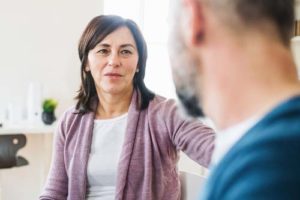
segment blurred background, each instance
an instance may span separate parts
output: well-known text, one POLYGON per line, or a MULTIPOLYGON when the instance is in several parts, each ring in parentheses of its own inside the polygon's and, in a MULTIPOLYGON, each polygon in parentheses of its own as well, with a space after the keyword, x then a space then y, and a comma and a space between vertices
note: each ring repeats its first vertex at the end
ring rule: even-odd
MULTIPOLYGON (((73 98, 79 88, 80 78, 80 64, 77 52, 77 47, 80 36, 88 22, 94 17, 101 14, 116 14, 135 20, 143 31, 148 46, 149 54, 146 76, 146 83, 150 89, 159 94, 171 98, 176 98, 175 92, 172 81, 166 46, 167 42, 168 28, 167 20, 169 5, 169 0, 91 0, 87 1, 81 0, 12 0, 8 1, 0 0, 0 89, 1 93, 0 104, 0 136, 19 133, 26 134, 28 144, 17 153, 28 159, 29 164, 24 166, 0 169, 0 200, 15 200, 19 199, 28 200, 36 199, 41 191, 49 168, 51 157, 53 133, 56 124, 46 125, 40 120, 43 111, 42 103, 45 99, 50 98, 58 102, 55 112, 57 119, 63 111, 74 104, 73 98)), ((196 165, 183 155, 180 161, 179 169, 193 173, 206 174, 206 170, 196 165)), ((291 44, 297 65, 300 70, 300 35, 300 27, 299 22, 295 31, 295 37, 291 40, 291 44)), ((300 1, 298 0, 295 6, 296 14, 295 24, 300 18, 300 1)))

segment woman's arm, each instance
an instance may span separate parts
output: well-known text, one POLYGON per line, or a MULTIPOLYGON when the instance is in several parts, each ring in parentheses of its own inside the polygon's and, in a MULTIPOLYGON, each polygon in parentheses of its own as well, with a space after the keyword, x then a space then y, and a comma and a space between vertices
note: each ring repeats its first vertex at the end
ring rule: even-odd
POLYGON ((45 185, 44 190, 39 198, 41 200, 62 200, 67 199, 68 189, 68 179, 65 166, 64 152, 65 138, 65 117, 63 117, 60 121, 57 128, 56 132, 55 132, 52 161, 50 169, 47 180, 45 185))
POLYGON ((182 151, 186 154, 192 159, 204 167, 208 167, 210 163, 213 150, 214 147, 215 133, 213 129, 205 125, 198 119, 189 119, 182 114, 176 105, 175 101, 168 101, 166 106, 164 110, 165 119, 168 130, 173 144, 175 145, 177 149, 182 151))

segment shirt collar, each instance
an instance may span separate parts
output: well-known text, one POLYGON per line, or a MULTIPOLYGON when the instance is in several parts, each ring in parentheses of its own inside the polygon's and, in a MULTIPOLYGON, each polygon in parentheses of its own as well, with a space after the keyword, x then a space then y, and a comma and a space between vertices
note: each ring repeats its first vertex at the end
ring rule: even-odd
POLYGON ((216 134, 215 147, 212 157, 211 167, 217 165, 223 158, 228 152, 250 129, 251 128, 261 119, 261 116, 256 116, 251 118, 247 119, 242 122, 228 128, 221 131, 220 131, 216 134))

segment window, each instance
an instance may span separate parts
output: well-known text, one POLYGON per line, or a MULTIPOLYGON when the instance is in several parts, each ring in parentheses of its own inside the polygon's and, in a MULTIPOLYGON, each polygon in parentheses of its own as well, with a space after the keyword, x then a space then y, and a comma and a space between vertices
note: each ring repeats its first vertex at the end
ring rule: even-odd
POLYGON ((125 1, 115 0, 104 0, 104 14, 114 14, 119 15, 125 18, 129 18, 133 20, 138 24, 142 31, 148 46, 148 58, 146 71, 145 82, 149 89, 160 95, 170 98, 176 98, 175 91, 172 80, 171 71, 167 49, 167 44, 168 28, 167 19, 169 4, 169 0, 129 0, 125 1))

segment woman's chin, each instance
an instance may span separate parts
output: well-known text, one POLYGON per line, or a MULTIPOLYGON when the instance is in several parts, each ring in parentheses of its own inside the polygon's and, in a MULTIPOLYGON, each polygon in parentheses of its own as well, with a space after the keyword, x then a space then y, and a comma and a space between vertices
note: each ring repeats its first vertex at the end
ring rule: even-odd
POLYGON ((111 88, 105 88, 103 91, 108 94, 115 95, 117 95, 124 92, 124 89, 120 88, 116 88, 115 87, 111 88))
POLYGON ((127 91, 128 91, 128 92, 133 90, 129 87, 125 87, 122 85, 116 85, 110 84, 112 85, 105 85, 105 87, 101 87, 100 91, 101 91, 107 94, 116 95, 121 94, 127 91))

